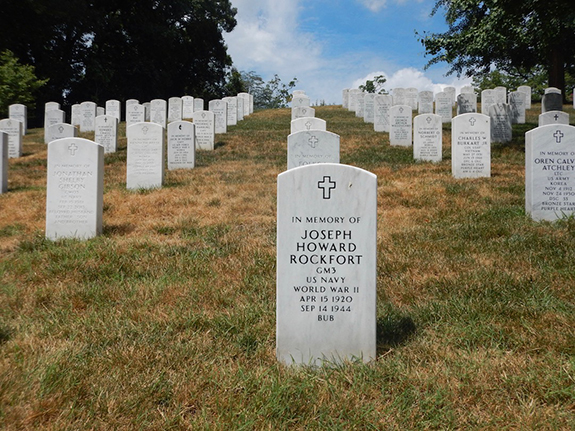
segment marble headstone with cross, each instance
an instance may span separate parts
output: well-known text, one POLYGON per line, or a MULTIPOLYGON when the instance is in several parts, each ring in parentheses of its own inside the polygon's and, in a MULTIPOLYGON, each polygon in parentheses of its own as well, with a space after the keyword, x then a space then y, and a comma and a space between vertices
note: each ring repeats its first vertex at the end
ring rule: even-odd
POLYGON ((162 188, 164 177, 165 149, 164 143, 165 139, 164 129, 160 124, 144 122, 132 125, 127 128, 127 189, 143 189, 162 188))
POLYGON ((195 141, 196 149, 203 150, 214 150, 215 142, 215 117, 213 112, 209 111, 194 111, 193 121, 195 128, 196 139, 195 141))
POLYGON ((196 98, 198 97, 194 98, 194 112, 201 111, 205 110, 204 109, 204 99, 202 98, 196 98))
POLYGON ((291 121, 290 128, 290 133, 294 133, 302 131, 320 130, 327 131, 327 126, 326 121, 322 119, 314 117, 302 117, 291 121))
POLYGON ((551 221, 575 215, 575 126, 561 124, 552 124, 532 129, 525 134, 525 211, 535 220, 546 220, 551 221))
POLYGON ((415 160, 438 162, 442 161, 442 121, 441 116, 433 114, 422 114, 415 117, 413 128, 414 143, 413 147, 415 160))
POLYGON ((491 137, 490 117, 486 115, 477 113, 469 113, 456 116, 452 119, 452 125, 451 143, 452 149, 452 173, 455 178, 466 178, 491 177, 491 137))
POLYGON ((327 131, 317 130, 304 131, 293 133, 288 136, 287 151, 287 169, 292 169, 297 167, 311 164, 326 163, 339 163, 340 157, 340 139, 339 135, 327 131))
POLYGON ((418 107, 418 103, 419 93, 418 89, 414 87, 410 87, 405 90, 405 104, 410 106, 412 110, 413 111, 417 111, 418 107))
POLYGON ((517 87, 519 88, 516 89, 526 95, 525 99, 525 103, 526 109, 531 109, 532 95, 532 90, 530 86, 525 85, 517 87))
POLYGON ((79 104, 73 104, 71 107, 71 120, 70 124, 79 128, 81 124, 82 116, 81 109, 81 105, 79 104))
POLYGON ((489 110, 490 106, 496 104, 496 91, 492 89, 486 89, 481 92, 481 113, 487 115, 489 115, 489 110))
MULTIPOLYGON (((45 115, 45 124, 44 128, 45 130, 50 126, 54 124, 66 123, 65 122, 65 112, 59 109, 53 109, 51 110, 46 112, 45 115)), ((80 111, 80 122, 82 117, 82 116, 80 111)))
POLYGON ((168 170, 183 169, 193 169, 195 166, 195 125, 187 121, 172 122, 168 126, 168 137, 167 141, 168 153, 168 170))
POLYGON ((0 131, 7 133, 8 137, 8 158, 17 158, 21 157, 23 153, 22 144, 22 123, 18 120, 8 118, 0 120, 0 131))
POLYGON ((292 115, 291 119, 293 120, 298 118, 307 117, 315 117, 315 109, 310 107, 299 107, 295 108, 292 108, 292 115))
POLYGON ((412 111, 411 106, 405 105, 394 105, 390 110, 390 131, 389 138, 391 146, 412 146, 412 111))
POLYGON ((376 300, 377 212, 377 176, 357 167, 326 163, 291 169, 278 176, 277 199, 276 354, 279 361, 287 365, 328 365, 349 360, 371 361, 376 358, 376 300))
POLYGON ((48 144, 46 214, 46 238, 54 240, 65 238, 89 239, 102 233, 104 158, 104 147, 90 140, 79 138, 65 138, 53 141, 48 144))
POLYGON ((48 144, 48 143, 58 139, 78 137, 78 128, 70 124, 64 123, 57 123, 49 126, 45 133, 45 143, 48 144))
POLYGON ((126 114, 126 129, 132 125, 145 121, 145 109, 144 105, 138 104, 131 104, 127 107, 126 114))
POLYGON ((118 122, 117 117, 109 115, 97 116, 95 122, 95 136, 94 141, 100 144, 104 147, 105 153, 111 153, 116 152, 118 139, 118 122))
POLYGON ((569 124, 569 113, 562 111, 549 111, 539 115, 538 120, 538 126, 542 126, 552 124, 569 124))
POLYGON ((457 96, 457 114, 459 115, 467 113, 473 113, 477 112, 477 97, 475 93, 462 93, 457 96))

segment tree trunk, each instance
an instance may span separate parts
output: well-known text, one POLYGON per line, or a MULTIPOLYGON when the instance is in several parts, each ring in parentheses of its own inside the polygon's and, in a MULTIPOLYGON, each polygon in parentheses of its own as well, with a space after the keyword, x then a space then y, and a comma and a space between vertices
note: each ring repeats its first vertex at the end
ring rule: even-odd
POLYGON ((549 87, 556 87, 562 91, 563 99, 564 103, 566 102, 565 79, 565 64, 564 53, 562 47, 558 46, 551 47, 549 71, 548 73, 549 87))

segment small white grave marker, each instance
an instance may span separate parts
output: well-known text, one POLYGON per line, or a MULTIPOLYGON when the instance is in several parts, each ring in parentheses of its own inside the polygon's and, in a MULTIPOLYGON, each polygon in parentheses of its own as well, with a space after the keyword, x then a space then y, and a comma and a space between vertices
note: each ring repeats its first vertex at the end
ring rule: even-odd
POLYGON ((103 195, 104 155, 104 148, 95 142, 80 138, 65 138, 49 142, 48 148, 46 215, 46 238, 54 240, 66 238, 89 239, 102 233, 103 195))
POLYGON ((127 128, 127 138, 128 142, 127 151, 127 189, 144 189, 159 188, 163 186, 165 157, 164 142, 164 129, 160 124, 143 122, 135 124, 127 128))
POLYGON ((186 121, 180 121, 176 122, 173 122, 168 125, 168 170, 183 169, 193 169, 195 166, 195 127, 193 123, 186 121))
POLYGON ((452 121, 452 173, 455 178, 467 178, 490 177, 491 173, 490 138, 490 117, 483 114, 475 113, 469 113, 456 116, 452 121))
POLYGON ((193 117, 193 122, 195 126, 196 141, 195 139, 196 148, 202 150, 214 150, 215 140, 215 126, 214 113, 209 111, 195 111, 193 117))
POLYGON ((389 137, 391 146, 412 146, 412 110, 410 106, 406 105, 394 105, 390 110, 390 135, 389 137))
POLYGON ((433 114, 423 114, 415 117, 413 130, 414 132, 414 159, 424 161, 440 162, 442 159, 442 121, 441 116, 433 114))
MULTIPOLYGON (((104 147, 105 153, 111 153, 116 152, 117 148, 118 134, 118 122, 117 117, 110 115, 96 116, 95 125, 95 136, 94 141, 100 144, 104 147)), ((142 106, 140 105, 132 105, 135 106, 142 106)))

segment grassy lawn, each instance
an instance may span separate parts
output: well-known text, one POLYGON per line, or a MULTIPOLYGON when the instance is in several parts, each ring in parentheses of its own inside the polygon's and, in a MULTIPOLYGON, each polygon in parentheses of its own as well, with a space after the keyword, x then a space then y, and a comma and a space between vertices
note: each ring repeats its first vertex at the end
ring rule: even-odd
MULTIPOLYGON (((341 136, 341 162, 371 171, 378 176, 378 359, 369 364, 349 363, 330 368, 285 368, 275 360, 275 270, 276 176, 286 168, 290 110, 258 111, 217 138, 214 152, 197 152, 196 169, 168 171, 162 190, 126 191, 126 138, 120 140, 118 153, 106 155, 103 236, 87 241, 44 239, 47 152, 41 128, 32 130, 24 139, 24 157, 10 160, 8 193, 0 195, 0 430, 355 429, 575 429, 575 218, 554 222, 533 222, 524 212, 524 132, 536 126, 541 105, 533 105, 525 125, 515 125, 512 143, 492 145, 492 178, 454 179, 451 174, 449 124, 443 128, 443 161, 437 164, 414 162, 411 148, 390 147, 387 133, 375 133, 372 126, 337 106, 316 107, 316 116, 326 120, 328 130, 341 136)), ((575 111, 568 107, 571 123, 575 125, 575 111)), ((80 135, 93 140, 93 132, 80 135)))

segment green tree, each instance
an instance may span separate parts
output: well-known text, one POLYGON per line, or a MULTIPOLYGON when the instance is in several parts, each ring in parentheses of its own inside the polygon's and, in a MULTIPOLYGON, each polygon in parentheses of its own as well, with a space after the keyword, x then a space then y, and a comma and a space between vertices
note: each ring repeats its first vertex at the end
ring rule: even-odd
POLYGON ((386 92, 383 86, 386 81, 385 75, 379 75, 375 76, 373 80, 367 80, 365 84, 359 86, 359 89, 365 92, 370 93, 385 94, 386 92))
MULTIPOLYGON (((267 82, 253 70, 249 72, 240 72, 241 88, 253 95, 254 99, 254 109, 270 109, 283 108, 287 107, 292 98, 291 91, 295 86, 297 82, 297 78, 293 78, 289 83, 285 84, 277 74, 267 82)), ((231 84, 231 79, 239 79, 232 73, 229 78, 227 88, 238 88, 231 84)), ((234 90, 228 95, 234 95, 238 93, 234 90)))
POLYGON ((575 10, 572 0, 437 0, 432 15, 443 9, 448 27, 445 33, 423 33, 420 38, 427 54, 432 56, 427 66, 441 62, 447 62, 450 66, 449 73, 469 76, 484 75, 495 69, 511 75, 526 76, 542 67, 547 73, 548 85, 560 88, 565 95, 565 72, 572 72, 575 67, 575 10))
POLYGON ((230 0, 172 0, 168 1, 148 0, 3 0, 0 21, 0 50, 11 49, 23 63, 35 66, 38 77, 50 79, 42 93, 39 101, 55 100, 70 104, 87 100, 101 103, 110 98, 120 99, 135 98, 145 101, 155 98, 165 98, 177 95, 191 94, 201 97, 223 96, 226 73, 232 63, 222 36, 223 32, 230 32, 236 25, 236 9, 231 6, 230 0))
POLYGON ((9 105, 18 103, 26 105, 30 109, 34 109, 34 96, 38 89, 45 85, 47 81, 38 79, 35 74, 34 67, 20 64, 18 60, 11 51, 7 50, 0 54, 0 112, 2 116, 7 115, 9 105))

